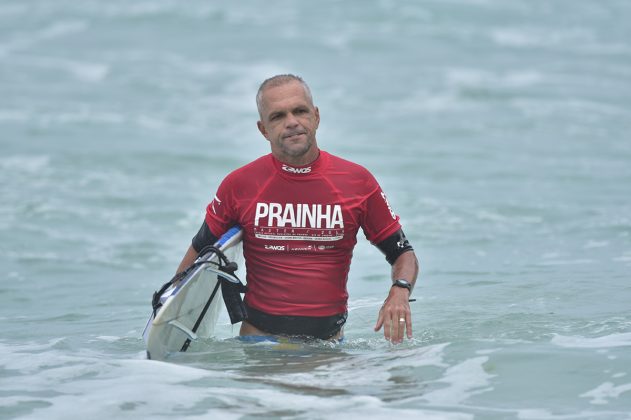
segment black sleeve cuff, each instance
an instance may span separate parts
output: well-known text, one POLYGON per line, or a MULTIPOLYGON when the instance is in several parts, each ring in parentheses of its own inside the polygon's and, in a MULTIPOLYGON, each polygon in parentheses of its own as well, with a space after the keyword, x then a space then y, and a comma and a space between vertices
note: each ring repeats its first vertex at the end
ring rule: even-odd
POLYGON ((408 251, 413 251, 413 248, 403 233, 402 228, 381 242, 375 245, 385 255, 386 259, 390 265, 393 265, 399 256, 408 251))
POLYGON ((192 240, 192 244, 191 244, 195 251, 199 253, 204 247, 208 246, 213 245, 217 242, 218 238, 212 234, 210 230, 204 221, 198 232, 192 240))

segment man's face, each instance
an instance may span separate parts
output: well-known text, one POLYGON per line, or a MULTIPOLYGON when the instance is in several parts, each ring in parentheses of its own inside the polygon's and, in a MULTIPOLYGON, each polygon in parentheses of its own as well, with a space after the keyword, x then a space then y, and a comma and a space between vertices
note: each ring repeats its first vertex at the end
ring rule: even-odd
POLYGON ((310 101, 302 85, 295 80, 282 85, 265 89, 261 99, 261 119, 258 123, 258 128, 265 138, 270 142, 273 155, 281 161, 296 165, 308 164, 317 157, 317 144, 315 135, 319 124, 319 110, 310 101))

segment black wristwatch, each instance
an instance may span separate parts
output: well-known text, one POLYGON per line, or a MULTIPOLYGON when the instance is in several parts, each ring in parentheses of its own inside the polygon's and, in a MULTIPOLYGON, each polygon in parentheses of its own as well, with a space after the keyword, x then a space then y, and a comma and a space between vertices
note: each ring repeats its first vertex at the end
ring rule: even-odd
POLYGON ((402 279, 398 279, 393 282, 392 287, 399 287, 408 289, 408 290, 411 294, 412 289, 412 285, 406 280, 402 279))

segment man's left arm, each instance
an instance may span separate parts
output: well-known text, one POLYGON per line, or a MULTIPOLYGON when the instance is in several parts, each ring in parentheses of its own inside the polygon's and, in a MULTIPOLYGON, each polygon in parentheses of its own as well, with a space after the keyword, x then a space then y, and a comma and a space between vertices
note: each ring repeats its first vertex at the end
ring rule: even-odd
POLYGON ((394 343, 402 342, 405 331, 408 338, 412 338, 412 323, 409 299, 418 275, 419 268, 418 261, 413 249, 405 237, 401 229, 394 234, 376 246, 385 254, 388 261, 392 266, 392 285, 385 301, 379 312, 377 322, 374 329, 377 331, 384 327, 384 337, 394 343))

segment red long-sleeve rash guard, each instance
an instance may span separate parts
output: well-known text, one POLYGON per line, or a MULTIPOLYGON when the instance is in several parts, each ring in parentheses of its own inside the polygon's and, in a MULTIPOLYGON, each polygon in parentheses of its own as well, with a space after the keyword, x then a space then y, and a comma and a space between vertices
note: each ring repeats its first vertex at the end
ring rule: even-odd
POLYGON ((392 210, 375 178, 363 167, 320 150, 319 159, 306 166, 292 167, 282 163, 269 154, 229 174, 222 182, 213 201, 207 206, 206 223, 216 237, 237 223, 244 228, 243 249, 246 262, 248 291, 245 298, 251 307, 270 314, 304 316, 329 316, 347 311, 347 277, 358 230, 362 228, 367 239, 375 245, 400 229, 399 218, 392 210))

